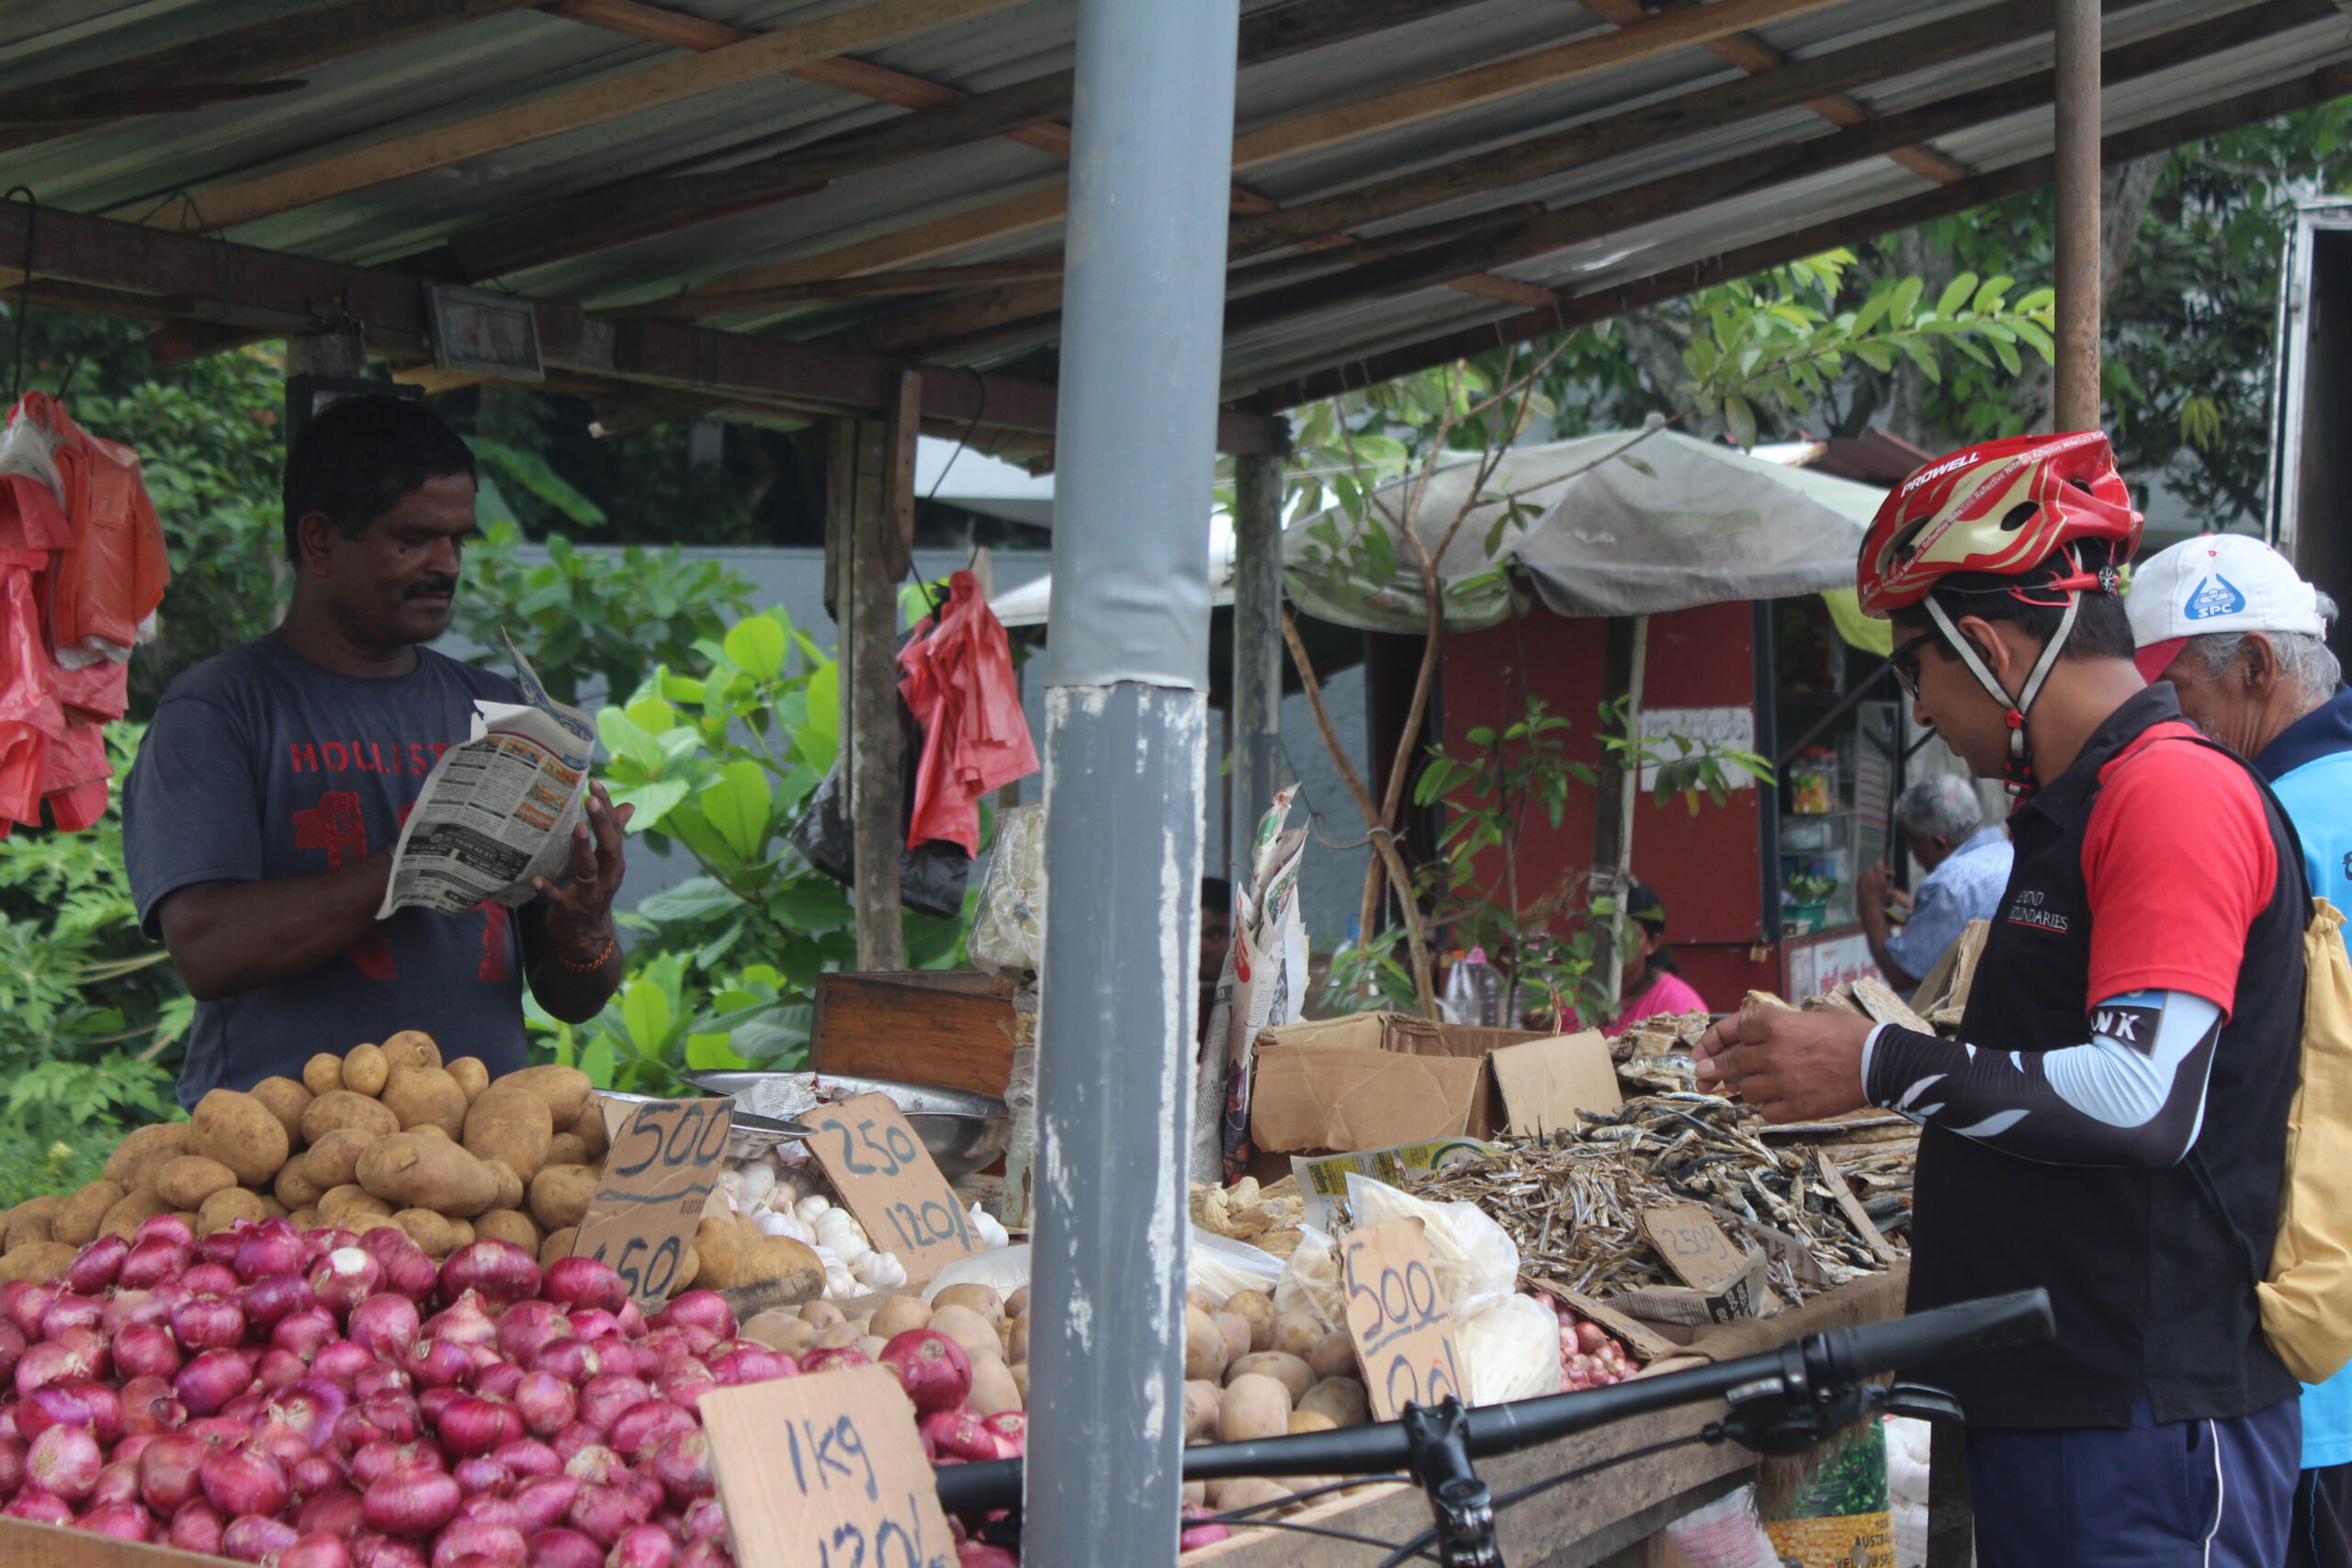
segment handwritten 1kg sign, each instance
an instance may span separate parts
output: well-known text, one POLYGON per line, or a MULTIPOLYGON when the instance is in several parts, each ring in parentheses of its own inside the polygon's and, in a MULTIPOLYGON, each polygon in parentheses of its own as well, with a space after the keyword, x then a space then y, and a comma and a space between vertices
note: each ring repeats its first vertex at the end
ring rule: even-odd
POLYGON ((799 1119, 813 1131, 807 1145, 876 1247, 897 1255, 912 1285, 925 1282, 949 1263, 983 1250, 962 1205, 898 1106, 882 1093, 867 1093, 810 1110, 799 1119))
POLYGON ((887 1368, 868 1365, 708 1391, 699 1405, 739 1568, 955 1568, 956 1551, 917 1433, 915 1413, 899 1381, 887 1368))
POLYGON ((611 1136, 597 1190, 582 1219, 571 1251, 613 1266, 641 1311, 657 1311, 670 1293, 718 1174, 728 1138, 732 1100, 722 1098, 635 1102, 604 1100, 611 1136))
POLYGON ((1419 1219, 1405 1218, 1359 1229, 1342 1238, 1347 1324, 1365 1371, 1365 1386, 1376 1419, 1396 1419, 1407 1404, 1436 1405, 1450 1396, 1467 1396, 1450 1329, 1450 1310, 1437 1284, 1419 1219))

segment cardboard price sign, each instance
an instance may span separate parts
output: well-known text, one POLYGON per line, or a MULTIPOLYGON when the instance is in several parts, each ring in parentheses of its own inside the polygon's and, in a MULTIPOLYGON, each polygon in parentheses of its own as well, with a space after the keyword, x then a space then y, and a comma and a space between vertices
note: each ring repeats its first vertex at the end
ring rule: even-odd
POLYGON ((1670 1270, 1708 1299, 1709 1314, 1717 1320, 1756 1315, 1763 1301, 1765 1255, 1735 1245, 1705 1208, 1685 1203, 1643 1210, 1641 1224, 1670 1270))
POLYGON ((709 1391, 699 1405, 739 1568, 955 1568, 956 1550, 917 1432, 914 1409, 896 1377, 887 1368, 869 1365, 709 1391))
POLYGON ((807 1145, 875 1247, 898 1256, 910 1284, 923 1284, 947 1264, 982 1250, 964 1208, 898 1106, 884 1094, 869 1093, 810 1110, 799 1119, 813 1131, 807 1145))
POLYGON ((732 1105, 729 1097, 638 1102, 602 1100, 611 1136, 598 1190, 582 1220, 571 1253, 606 1263, 621 1275, 632 1299, 643 1312, 658 1311, 672 1291, 695 1228, 723 1166, 732 1105))
POLYGON ((1467 1396, 1450 1328, 1450 1310, 1436 1281, 1419 1219, 1395 1220, 1354 1231, 1342 1239, 1347 1324, 1363 1366, 1366 1389, 1376 1420, 1394 1420, 1408 1403, 1433 1406, 1450 1396, 1467 1396))

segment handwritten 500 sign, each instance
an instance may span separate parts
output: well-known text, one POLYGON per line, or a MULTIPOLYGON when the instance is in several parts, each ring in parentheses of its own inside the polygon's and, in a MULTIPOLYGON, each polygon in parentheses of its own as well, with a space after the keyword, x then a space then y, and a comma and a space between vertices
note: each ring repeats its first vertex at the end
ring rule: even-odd
POLYGON ((808 1145, 876 1247, 898 1256, 912 1283, 923 1283, 947 1264, 982 1249, 953 1190, 896 1104, 882 1093, 868 1093, 814 1109, 800 1118, 813 1131, 808 1145))
POLYGON ((1367 1394, 1377 1419, 1395 1419, 1408 1404, 1433 1405, 1465 1392, 1451 1333, 1449 1308, 1437 1284, 1419 1219, 1400 1219, 1354 1231, 1342 1240, 1347 1323, 1365 1371, 1367 1394))
POLYGON ((605 1100, 612 1137, 597 1191, 582 1221, 572 1253, 607 1263, 618 1272, 640 1310, 655 1311, 669 1295, 719 1170, 729 1128, 730 1098, 640 1102, 605 1100))
POLYGON ((885 1367, 865 1366, 710 1391, 699 1404, 715 1471, 740 1568, 953 1568, 956 1554, 916 1431, 914 1410, 895 1376, 885 1367))

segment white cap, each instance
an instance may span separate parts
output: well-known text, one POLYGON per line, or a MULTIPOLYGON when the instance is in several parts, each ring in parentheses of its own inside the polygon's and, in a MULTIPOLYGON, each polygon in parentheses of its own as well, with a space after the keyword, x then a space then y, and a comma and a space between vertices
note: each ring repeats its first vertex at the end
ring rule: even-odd
POLYGON ((2208 534, 2172 546, 2134 568, 2126 599, 2127 614, 2138 651, 2136 661, 2144 678, 2156 681, 2190 637, 2253 631, 2324 636, 2327 629, 2318 611, 2316 592, 2282 555, 2259 539, 2245 535, 2208 534))

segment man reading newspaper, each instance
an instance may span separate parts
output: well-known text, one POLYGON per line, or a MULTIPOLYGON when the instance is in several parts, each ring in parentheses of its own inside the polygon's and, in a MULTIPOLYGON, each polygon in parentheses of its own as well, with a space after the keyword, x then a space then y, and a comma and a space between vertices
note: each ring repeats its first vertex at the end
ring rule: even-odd
POLYGON ((585 780, 589 746, 542 694, 421 647, 445 631, 474 515, 474 468, 468 446, 422 404, 381 396, 339 401, 311 424, 289 455, 285 483, 285 537, 295 589, 278 629, 186 671, 164 694, 124 791, 125 855, 141 919, 162 938, 198 1002, 178 1095, 189 1106, 213 1087, 243 1089, 270 1075, 299 1077, 307 1059, 413 1027, 432 1034, 449 1056, 477 1055, 493 1077, 524 1066, 523 985, 557 1018, 582 1021, 599 1011, 623 976, 610 908, 623 872, 622 833, 629 815, 585 780), (420 819, 396 866, 394 850, 413 810, 420 819))

